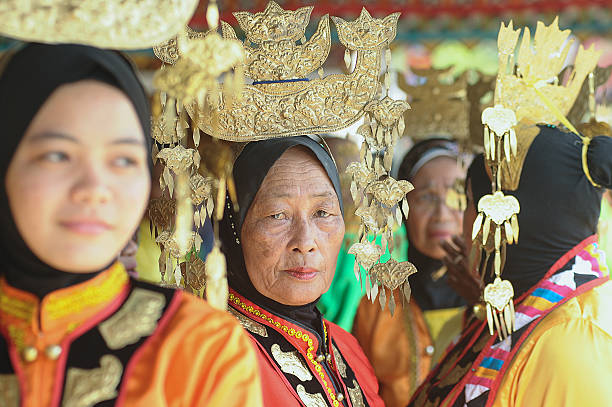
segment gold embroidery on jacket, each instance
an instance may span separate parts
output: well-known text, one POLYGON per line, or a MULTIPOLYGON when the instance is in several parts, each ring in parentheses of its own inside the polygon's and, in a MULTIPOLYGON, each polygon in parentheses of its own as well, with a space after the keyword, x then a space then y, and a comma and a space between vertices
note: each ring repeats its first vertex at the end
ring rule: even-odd
POLYGON ((0 374, 0 395, 2 395, 0 398, 0 407, 19 407, 19 384, 17 376, 14 374, 0 374))
POLYGON ((313 376, 299 355, 298 351, 287 352, 283 352, 278 344, 272 344, 271 351, 272 355, 284 373, 291 374, 295 376, 302 381, 307 381, 312 380, 313 376))
POLYGON ((100 360, 100 367, 91 370, 78 368, 69 368, 66 377, 66 382, 63 402, 62 407, 88 407, 103 401, 109 400, 117 397, 117 388, 120 382, 123 370, 123 367, 118 358, 112 355, 103 355, 100 360))
POLYGON ((267 330, 265 326, 256 322, 245 316, 231 307, 228 307, 230 312, 239 322, 243 327, 250 332, 258 335, 264 337, 268 337, 267 330))
POLYGON ((122 307, 113 315, 105 321, 99 324, 99 331, 110 349, 116 350, 135 343, 143 337, 151 334, 156 328, 166 302, 164 295, 160 293, 147 290, 146 289, 136 288, 132 292, 122 307))
POLYGON ((327 407, 328 405, 322 395, 317 393, 313 394, 307 393, 303 385, 297 385, 297 392, 300 398, 306 407, 327 407))
POLYGON ((346 371, 346 365, 343 360, 341 354, 335 345, 332 342, 332 348, 333 354, 336 364, 338 371, 342 377, 346 379, 347 378, 346 371))
POLYGON ((355 379, 353 379, 353 388, 351 388, 347 387, 347 388, 351 402, 353 406, 354 407, 365 407, 365 403, 363 397, 362 391, 361 391, 360 387, 355 379))

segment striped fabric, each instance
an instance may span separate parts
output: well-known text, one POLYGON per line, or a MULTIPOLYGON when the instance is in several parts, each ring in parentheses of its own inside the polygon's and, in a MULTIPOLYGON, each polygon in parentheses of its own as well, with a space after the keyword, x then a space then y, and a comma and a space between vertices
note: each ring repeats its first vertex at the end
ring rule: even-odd
POLYGON ((592 243, 588 245, 564 266, 547 279, 539 283, 530 295, 525 298, 516 308, 516 328, 514 333, 501 342, 497 338, 489 347, 482 351, 484 356, 476 368, 471 369, 472 374, 467 381, 464 391, 465 398, 460 397, 455 404, 470 407, 485 407, 489 398, 493 399, 494 395, 488 394, 505 363, 511 363, 509 356, 513 349, 515 344, 522 343, 523 336, 530 334, 529 326, 544 317, 558 305, 568 299, 574 296, 575 291, 582 285, 608 274, 604 253, 598 249, 597 243, 592 243))

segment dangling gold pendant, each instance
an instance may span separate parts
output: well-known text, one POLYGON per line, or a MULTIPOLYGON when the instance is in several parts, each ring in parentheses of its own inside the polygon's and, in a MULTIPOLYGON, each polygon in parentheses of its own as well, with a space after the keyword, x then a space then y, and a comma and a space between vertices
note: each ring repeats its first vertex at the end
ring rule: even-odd
POLYGON ((490 333, 492 336, 496 330, 501 341, 514 332, 515 320, 515 314, 513 302, 514 291, 511 283, 506 280, 502 280, 498 275, 492 283, 487 285, 484 290, 484 299, 486 306, 487 319, 490 333))

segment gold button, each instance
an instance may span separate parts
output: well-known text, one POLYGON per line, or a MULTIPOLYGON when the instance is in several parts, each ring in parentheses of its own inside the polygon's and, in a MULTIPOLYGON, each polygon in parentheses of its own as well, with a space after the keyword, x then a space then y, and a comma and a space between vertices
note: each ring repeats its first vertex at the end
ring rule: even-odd
POLYGON ((434 346, 430 345, 428 346, 427 346, 425 350, 427 355, 430 356, 432 356, 434 352, 435 349, 434 346))
POLYGON ((37 359, 38 355, 38 351, 35 347, 29 346, 28 346, 23 349, 22 353, 23 359, 27 362, 33 362, 37 359))
POLYGON ((317 354, 316 361, 319 362, 323 362, 325 360, 325 356, 323 354, 319 354, 318 356, 317 354))
POLYGON ((344 395, 341 393, 340 392, 337 396, 337 400, 340 402, 342 402, 344 399, 344 395))
POLYGON ((331 365, 332 361, 332 358, 331 354, 327 354, 326 359, 327 363, 331 365))
POLYGON ((57 345, 49 345, 45 350, 45 352, 48 358, 52 360, 57 360, 60 356, 62 352, 62 350, 61 346, 57 345))

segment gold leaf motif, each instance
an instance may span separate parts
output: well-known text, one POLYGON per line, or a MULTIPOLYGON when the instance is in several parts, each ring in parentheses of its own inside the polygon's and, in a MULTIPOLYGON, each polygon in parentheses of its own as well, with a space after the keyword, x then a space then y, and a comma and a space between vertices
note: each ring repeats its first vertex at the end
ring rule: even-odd
MULTIPOLYGON (((156 238, 156 242, 162 245, 165 251, 166 251, 173 257, 179 259, 187 253, 179 247, 179 244, 174 234, 170 231, 164 231, 156 238)), ((190 237, 187 243, 188 248, 199 247, 201 243, 201 238, 196 232, 192 232, 190 237)))
POLYGON ((18 379, 15 374, 0 374, 0 393, 3 397, 0 397, 0 407, 18 407, 20 402, 20 388, 18 379))
POLYGON ((374 233, 378 233, 382 227, 380 225, 384 224, 384 221, 380 219, 379 212, 377 208, 371 206, 369 207, 362 207, 358 208, 355 212, 356 215, 361 218, 361 222, 371 231, 374 233))
POLYGON ((296 389, 299 397, 306 407, 329 407, 323 396, 319 393, 313 394, 306 392, 304 385, 299 384, 296 389))
POLYGON ((272 344, 271 351, 272 355, 284 373, 293 375, 302 381, 310 381, 313 377, 310 371, 302 359, 297 351, 283 352, 278 344, 272 344))
POLYGON ((207 199, 211 199, 213 196, 213 192, 212 190, 214 182, 214 179, 210 177, 204 177, 197 173, 190 177, 190 185, 192 193, 191 196, 191 200, 194 205, 199 205, 203 203, 207 199))
POLYGON ((510 220, 512 216, 520 212, 520 205, 518 201, 514 196, 506 195, 501 191, 497 191, 493 194, 482 197, 478 203, 478 211, 484 213, 488 219, 491 219, 495 224, 500 225, 504 222, 510 220))
POLYGON ((484 298, 486 302, 490 303, 492 307, 493 307, 499 311, 502 311, 503 309, 513 297, 514 293, 512 285, 509 281, 496 278, 493 284, 489 284, 485 287, 484 294, 484 298))
POLYGON ((369 12, 363 7, 359 18, 352 22, 348 22, 339 17, 331 17, 337 26, 339 39, 344 46, 352 50, 379 49, 388 45, 396 37, 396 28, 400 13, 394 13, 382 19, 372 18, 369 12))
MULTIPOLYGON (((203 97, 207 91, 217 88, 217 78, 223 73, 238 65, 242 64, 245 57, 243 47, 239 41, 231 39, 225 39, 213 30, 200 36, 191 34, 187 31, 182 37, 174 38, 162 47, 168 48, 175 44, 178 51, 178 58, 173 65, 157 72, 154 77, 153 84, 158 89, 162 89, 171 96, 182 100, 186 102, 203 97)), ((173 56, 175 50, 171 50, 173 56)))
POLYGON ((355 379, 353 379, 353 387, 351 388, 347 386, 347 388, 351 402, 353 406, 354 407, 365 407, 365 403, 364 401, 362 392, 359 385, 355 379))
POLYGON ((167 168, 171 169, 176 173, 189 171, 194 165, 194 153, 197 151, 193 149, 187 149, 181 145, 178 145, 173 148, 164 148, 158 153, 157 158, 164 160, 167 168))
POLYGON ((335 360, 338 372, 343 378, 347 378, 346 371, 347 368, 345 364, 341 354, 335 345, 335 344, 332 343, 332 348, 334 359, 335 360))
POLYGON ((239 12, 233 13, 241 28, 246 34, 248 40, 256 44, 261 44, 267 41, 272 41, 289 40, 296 41, 303 37, 310 18, 313 7, 303 7, 293 11, 285 10, 274 1, 270 1, 263 12, 253 14, 249 12, 239 12))
POLYGON ((206 281, 205 264, 203 260, 195 253, 191 255, 186 268, 186 282, 194 291, 199 292, 205 285, 206 281))
POLYGON ((117 350, 137 342, 143 337, 148 336, 153 333, 162 314, 166 301, 163 294, 139 288, 135 288, 120 309, 108 319, 99 324, 98 328, 107 345, 110 349, 117 350))
POLYGON ((378 260, 383 253, 383 251, 381 247, 372 243, 371 241, 366 243, 355 243, 349 248, 348 253, 355 255, 357 263, 363 266, 365 270, 369 270, 378 260))
POLYGON ((376 100, 369 103, 364 110, 369 113, 371 113, 376 121, 385 128, 389 128, 397 123, 403 116, 406 110, 410 109, 410 105, 406 102, 401 100, 392 100, 389 96, 385 96, 382 100, 376 100))
POLYGON ((346 172, 351 175, 353 179, 359 186, 364 187, 375 180, 375 176, 373 172, 363 163, 359 162, 351 162, 347 167, 346 172))
POLYGON ((386 263, 379 263, 373 266, 372 270, 370 271, 371 277, 391 290, 395 290, 402 284, 406 283, 409 276, 417 272, 416 267, 411 263, 407 261, 402 262, 398 262, 393 259, 389 259, 386 263))
POLYGON ((242 327, 250 332, 258 335, 262 337, 268 337, 266 326, 258 323, 245 316, 231 307, 228 307, 229 312, 235 317, 237 318, 242 327))
POLYGON ((123 49, 144 49, 163 42, 177 33, 188 23, 198 3, 196 0, 109 0, 102 2, 95 0, 72 1, 68 0, 5 0, 0 3, 0 31, 2 35, 31 42, 56 43, 74 43, 91 45, 102 48, 123 49))
POLYGON ((548 27, 541 22, 537 23, 533 44, 531 42, 530 30, 525 28, 522 41, 518 51, 516 70, 511 56, 518 42, 520 30, 513 30, 512 22, 507 26, 502 23, 498 38, 498 46, 501 55, 499 69, 499 74, 495 102, 515 111, 518 120, 528 118, 538 123, 558 123, 559 118, 539 95, 543 95, 564 116, 570 111, 586 77, 596 66, 602 51, 595 51, 594 46, 586 50, 581 45, 575 58, 575 64, 568 76, 569 80, 564 84, 557 84, 554 80, 567 62, 566 58, 573 41, 568 39, 571 31, 558 29, 558 16, 548 27))
POLYGON ((500 105, 495 105, 494 107, 490 107, 485 109, 482 114, 482 123, 489 127, 498 137, 500 137, 511 130, 517 123, 517 119, 514 111, 506 108, 500 105))
POLYGON ((161 198, 154 198, 149 202, 148 215, 154 225, 163 230, 169 230, 172 226, 176 212, 176 201, 172 199, 168 199, 163 197, 161 198))
POLYGON ((92 369, 69 368, 66 374, 66 382, 64 392, 63 407, 88 407, 103 401, 109 400, 117 397, 117 388, 120 382, 123 371, 123 367, 118 358, 112 355, 103 355, 100 360, 100 367, 92 369))
POLYGON ((373 195, 375 199, 388 207, 393 207, 404 198, 406 194, 414 189, 413 185, 409 181, 403 180, 396 180, 391 177, 388 177, 381 181, 376 181, 368 185, 365 191, 373 195))

